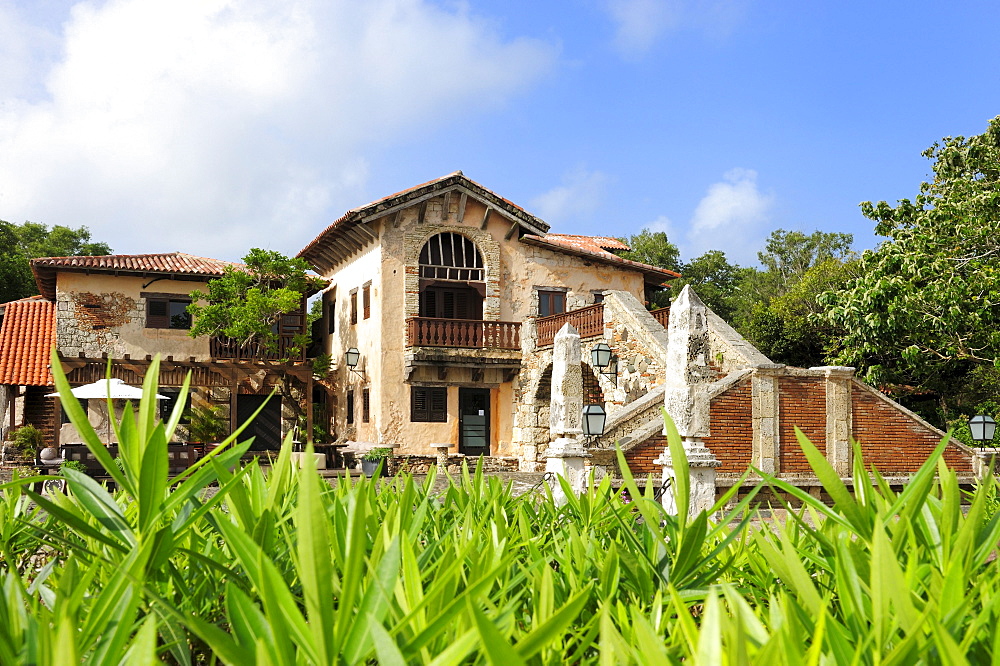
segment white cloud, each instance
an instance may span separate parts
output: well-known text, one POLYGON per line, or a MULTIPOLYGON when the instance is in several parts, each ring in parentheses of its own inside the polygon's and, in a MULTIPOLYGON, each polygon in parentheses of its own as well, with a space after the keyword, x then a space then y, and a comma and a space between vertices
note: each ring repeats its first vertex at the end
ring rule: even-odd
MULTIPOLYGON (((462 9, 450 11, 421 0, 110 0, 106 3, 82 2, 74 5, 54 46, 41 56, 26 45, 0 40, 0 168, 0 219, 89 226, 95 238, 128 252, 180 249, 232 259, 254 243, 293 252, 360 197, 369 172, 366 151, 406 132, 438 128, 455 118, 493 108, 534 84, 551 69, 557 54, 551 45, 528 39, 503 40, 489 22, 462 9)), ((0 5, 0 38, 24 28, 23 18, 0 5)))
POLYGON ((774 203, 774 196, 760 191, 757 184, 757 174, 754 170, 735 168, 724 174, 723 181, 711 185, 697 206, 692 217, 682 250, 685 259, 691 259, 713 249, 724 250, 730 261, 744 265, 754 264, 756 260, 756 252, 768 230, 774 203))
POLYGON ((532 211, 551 225, 570 223, 580 219, 589 217, 602 205, 610 178, 600 171, 588 171, 581 167, 563 176, 563 184, 555 187, 533 198, 530 205, 532 211))
POLYGON ((604 7, 612 22, 614 30, 613 45, 625 57, 631 59, 641 57, 669 32, 685 27, 690 27, 713 39, 726 39, 745 17, 749 0, 605 0, 604 7))

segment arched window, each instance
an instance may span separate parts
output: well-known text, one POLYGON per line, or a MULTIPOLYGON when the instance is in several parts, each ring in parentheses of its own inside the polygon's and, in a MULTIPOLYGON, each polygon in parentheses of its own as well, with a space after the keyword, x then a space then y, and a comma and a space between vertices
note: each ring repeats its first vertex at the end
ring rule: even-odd
POLYGON ((443 232, 429 239, 422 248, 419 258, 420 277, 424 279, 464 281, 484 281, 484 266, 481 254, 471 240, 459 234, 448 232, 443 232))

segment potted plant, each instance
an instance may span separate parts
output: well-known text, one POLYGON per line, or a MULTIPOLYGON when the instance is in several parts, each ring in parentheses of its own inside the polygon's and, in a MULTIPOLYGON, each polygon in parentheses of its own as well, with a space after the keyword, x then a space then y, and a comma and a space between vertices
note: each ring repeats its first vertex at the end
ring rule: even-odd
POLYGON ((377 447, 371 449, 361 456, 362 471, 368 477, 374 476, 378 469, 380 464, 383 464, 381 474, 383 476, 388 476, 388 463, 392 453, 392 449, 388 447, 377 447))
POLYGON ((41 430, 32 425, 28 424, 21 427, 15 430, 11 433, 10 446, 16 452, 20 458, 25 459, 34 460, 37 452, 45 446, 44 435, 41 430))
POLYGON ((216 405, 206 405, 191 408, 188 412, 189 423, 188 428, 189 436, 187 440, 191 443, 201 443, 205 445, 212 443, 217 443, 224 439, 229 433, 229 420, 224 416, 222 406, 216 405))

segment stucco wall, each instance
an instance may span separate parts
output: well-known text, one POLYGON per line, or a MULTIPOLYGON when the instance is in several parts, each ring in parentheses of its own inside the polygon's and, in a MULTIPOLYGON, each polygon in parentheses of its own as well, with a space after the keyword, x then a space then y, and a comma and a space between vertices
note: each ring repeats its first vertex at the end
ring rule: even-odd
POLYGON ((149 279, 81 273, 59 273, 57 283, 56 305, 57 317, 57 344, 63 356, 77 356, 82 352, 89 357, 100 357, 104 352, 113 357, 120 358, 127 354, 140 358, 148 354, 172 355, 182 360, 194 356, 198 360, 207 360, 209 356, 209 338, 190 338, 187 330, 177 329, 146 328, 146 299, 141 297, 141 293, 175 294, 185 298, 192 290, 204 288, 204 283, 163 279, 150 283, 149 279))

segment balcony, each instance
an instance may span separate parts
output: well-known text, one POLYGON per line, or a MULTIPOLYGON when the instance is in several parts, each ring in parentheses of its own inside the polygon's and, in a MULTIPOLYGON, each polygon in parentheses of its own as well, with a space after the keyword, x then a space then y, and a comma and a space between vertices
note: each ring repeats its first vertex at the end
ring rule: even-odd
POLYGON ((476 349, 520 350, 520 322, 512 322, 445 319, 420 317, 415 317, 407 320, 408 345, 412 347, 446 347, 476 349))
POLYGON ((242 345, 231 338, 213 337, 210 341, 210 354, 212 359, 241 360, 251 361, 258 360, 278 360, 303 361, 306 357, 304 349, 295 354, 289 354, 288 350, 294 346, 293 336, 284 335, 279 337, 278 348, 274 351, 269 350, 258 344, 242 345))
POLYGON ((593 305, 563 313, 537 318, 537 325, 538 347, 553 345, 555 336, 562 327, 568 323, 574 326, 579 332, 581 338, 586 338, 604 334, 604 323, 603 302, 593 305))

